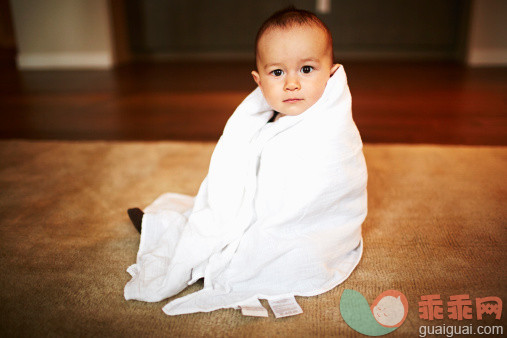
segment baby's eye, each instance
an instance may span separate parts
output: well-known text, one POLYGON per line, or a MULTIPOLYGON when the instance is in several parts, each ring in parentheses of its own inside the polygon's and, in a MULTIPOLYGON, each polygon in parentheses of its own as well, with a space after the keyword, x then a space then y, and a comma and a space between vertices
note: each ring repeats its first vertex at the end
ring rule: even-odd
POLYGON ((301 69, 302 72, 304 73, 308 73, 312 72, 314 68, 311 66, 303 66, 301 69))
POLYGON ((271 75, 272 74, 277 77, 283 75, 283 71, 281 69, 278 69, 271 71, 271 75))

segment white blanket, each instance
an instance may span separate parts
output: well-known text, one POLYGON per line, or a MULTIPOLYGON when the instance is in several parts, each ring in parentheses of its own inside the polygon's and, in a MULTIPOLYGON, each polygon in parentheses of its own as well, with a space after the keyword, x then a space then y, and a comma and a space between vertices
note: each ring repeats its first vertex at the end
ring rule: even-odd
POLYGON ((285 116, 272 123, 267 123, 273 113, 258 87, 238 107, 227 123, 213 153, 208 173, 195 197, 169 193, 161 196, 145 209, 137 262, 126 270, 133 276, 124 289, 125 298, 154 302, 173 296, 200 278, 204 277, 204 289, 174 300, 162 309, 169 315, 211 311, 222 308, 233 308, 254 302, 258 299, 271 299, 283 296, 312 296, 328 291, 345 280, 359 262, 362 252, 361 225, 366 216, 367 208, 366 184, 367 174, 360 137, 351 115, 351 98, 344 70, 342 65, 329 80, 322 97, 305 112, 297 116, 285 116))

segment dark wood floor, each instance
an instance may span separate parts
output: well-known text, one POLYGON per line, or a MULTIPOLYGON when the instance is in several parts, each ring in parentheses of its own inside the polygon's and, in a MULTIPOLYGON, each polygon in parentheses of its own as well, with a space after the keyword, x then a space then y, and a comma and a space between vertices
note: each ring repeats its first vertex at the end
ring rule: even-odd
MULTIPOLYGON (((17 71, 11 66, 0 67, 0 138, 82 140, 217 140, 227 119, 236 107, 254 86, 250 73, 253 64, 245 62, 216 62, 212 63, 166 63, 132 64, 109 71, 17 71)), ((444 63, 345 63, 353 99, 354 118, 365 142, 461 144, 474 145, 507 145, 507 68, 486 68, 470 69, 456 64, 444 63)))

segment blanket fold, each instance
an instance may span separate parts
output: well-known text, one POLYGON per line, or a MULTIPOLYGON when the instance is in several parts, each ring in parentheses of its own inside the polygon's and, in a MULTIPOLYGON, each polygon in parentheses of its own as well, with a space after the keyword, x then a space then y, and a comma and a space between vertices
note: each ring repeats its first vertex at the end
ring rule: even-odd
POLYGON ((212 155, 209 170, 195 197, 171 193, 163 194, 145 209, 137 262, 126 270, 133 276, 124 289, 125 298, 155 302, 172 296, 204 276, 204 289, 173 301, 164 307, 164 312, 171 315, 215 310, 221 308, 234 308, 260 298, 267 299, 288 295, 311 296, 326 292, 345 280, 359 262, 362 252, 361 224, 366 216, 367 208, 366 188, 367 174, 360 137, 351 115, 351 97, 342 65, 329 80, 321 98, 305 112, 296 116, 285 116, 272 123, 267 123, 273 113, 258 87, 238 107, 228 121, 212 155))

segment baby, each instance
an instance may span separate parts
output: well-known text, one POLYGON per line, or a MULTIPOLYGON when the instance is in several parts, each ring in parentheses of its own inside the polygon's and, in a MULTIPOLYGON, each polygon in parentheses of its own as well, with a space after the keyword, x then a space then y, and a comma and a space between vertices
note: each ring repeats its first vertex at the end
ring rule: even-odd
POLYGON ((129 217, 142 234, 136 263, 127 269, 132 278, 125 287, 124 298, 155 302, 172 296, 204 277, 204 289, 171 301, 162 310, 169 315, 211 311, 222 308, 261 307, 259 299, 277 300, 281 297, 313 296, 330 290, 347 278, 358 263, 362 254, 361 225, 366 216, 366 187, 367 175, 360 137, 351 115, 351 99, 343 67, 333 63, 332 39, 328 28, 312 13, 291 8, 276 13, 264 22, 256 37, 256 70, 251 73, 258 86, 238 107, 228 121, 212 155, 208 173, 195 197, 172 193, 163 194, 143 211, 129 208, 129 217))

